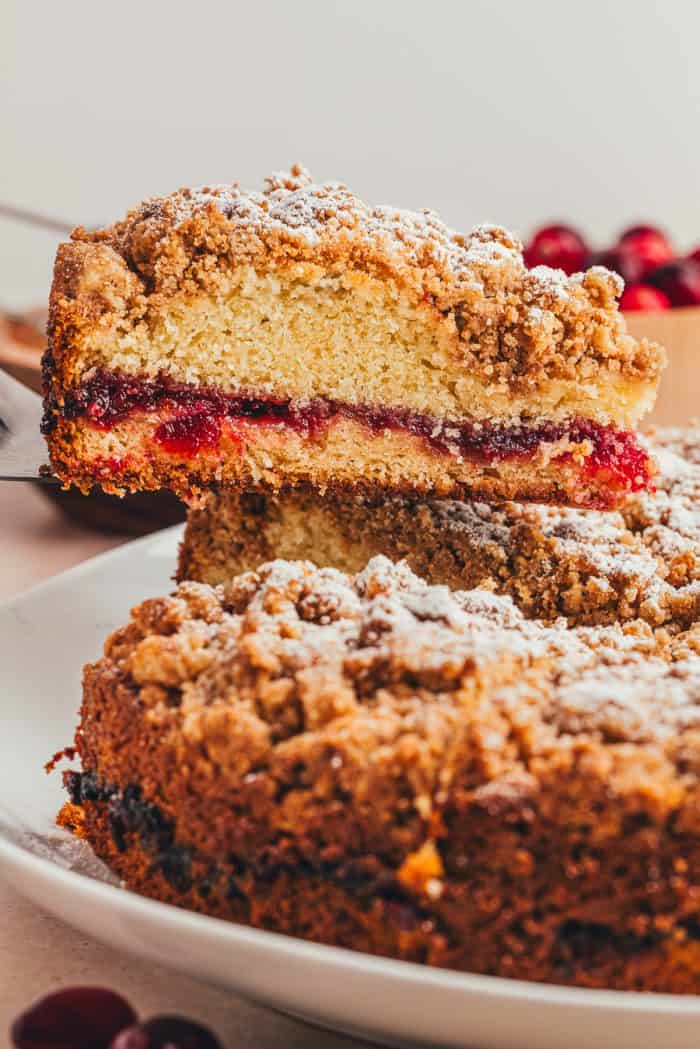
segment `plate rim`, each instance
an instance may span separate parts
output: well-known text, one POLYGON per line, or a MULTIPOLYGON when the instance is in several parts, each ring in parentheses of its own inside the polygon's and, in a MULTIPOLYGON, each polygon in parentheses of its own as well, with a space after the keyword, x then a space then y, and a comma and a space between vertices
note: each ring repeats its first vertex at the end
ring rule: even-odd
MULTIPOLYGON (((0 614, 10 611, 13 606, 19 602, 34 596, 38 592, 46 591, 65 581, 66 577, 77 577, 85 574, 100 564, 136 551, 142 546, 147 546, 157 540, 161 540, 171 534, 184 533, 185 524, 180 522, 136 538, 129 539, 105 550, 100 551, 83 560, 77 562, 10 595, 0 599, 0 614)), ((171 579, 175 586, 174 574, 171 579)))
MULTIPOLYGON (((0 865, 21 873, 38 867, 45 879, 55 879, 70 891, 92 896, 91 903, 105 902, 116 911, 137 919, 146 912, 163 915, 168 921, 215 936, 221 943, 232 942, 275 951, 290 961, 301 954, 304 961, 331 963, 334 968, 347 968, 401 979, 407 977, 452 991, 465 991, 494 999, 526 999, 532 1004, 584 1007, 616 1011, 680 1013, 700 1017, 700 996, 584 988, 527 981, 440 968, 319 943, 202 914, 142 895, 122 886, 112 885, 77 871, 65 868, 9 840, 0 826, 0 865)), ((22 887, 13 880, 13 885, 22 896, 22 887)))
MULTIPOLYGON (((700 1017, 700 995, 693 995, 586 988, 511 979, 504 977, 446 969, 329 945, 238 923, 192 911, 139 894, 125 887, 110 884, 76 870, 69 869, 11 840, 0 824, 0 867, 5 875, 37 872, 45 881, 56 880, 71 897, 88 895, 92 904, 105 906, 114 913, 137 919, 146 916, 214 937, 222 944, 239 945, 270 951, 290 962, 300 958, 305 962, 329 964, 337 971, 348 970, 436 987, 448 992, 462 992, 486 997, 494 1001, 528 1001, 533 1004, 573 1008, 593 1008, 610 1012, 667 1014, 700 1017)), ((132 557, 151 544, 182 532, 183 524, 177 524, 101 552, 0 601, 0 616, 73 578, 95 571, 106 561, 132 557)), ((21 896, 32 896, 23 889, 22 879, 9 876, 8 880, 21 896)))

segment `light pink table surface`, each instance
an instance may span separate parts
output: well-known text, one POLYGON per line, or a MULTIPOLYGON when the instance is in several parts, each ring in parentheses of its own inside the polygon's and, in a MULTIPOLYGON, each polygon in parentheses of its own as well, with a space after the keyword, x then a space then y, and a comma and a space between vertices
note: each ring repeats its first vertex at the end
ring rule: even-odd
MULTIPOLYGON (((27 903, 0 880, 0 1047, 10 1046, 7 1030, 13 1017, 34 998, 61 986, 90 983, 113 987, 127 996, 139 1011, 147 1015, 157 1012, 179 1012, 205 1021, 217 1033, 226 1049, 263 1049, 350 1049, 361 1044, 296 1023, 226 992, 218 991, 162 968, 126 957, 80 934, 27 903)), ((117 538, 86 532, 68 521, 38 492, 25 485, 3 483, 0 493, 0 600, 122 541, 117 538)))

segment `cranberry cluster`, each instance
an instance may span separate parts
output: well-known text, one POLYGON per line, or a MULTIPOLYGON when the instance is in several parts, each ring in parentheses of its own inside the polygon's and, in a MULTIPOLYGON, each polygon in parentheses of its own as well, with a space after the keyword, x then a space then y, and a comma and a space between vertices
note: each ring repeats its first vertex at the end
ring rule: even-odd
POLYGON ((550 225, 537 230, 525 250, 525 262, 530 267, 545 265, 573 273, 594 265, 601 265, 620 274, 626 285, 620 301, 621 309, 629 311, 640 310, 663 310, 674 307, 700 305, 700 247, 685 257, 678 257, 665 234, 654 226, 638 225, 626 229, 612 247, 602 251, 593 251, 582 235, 575 229, 566 225, 550 225))
POLYGON ((18 1049, 221 1049, 220 1043, 210 1031, 198 1024, 179 1016, 160 1016, 141 1022, 129 1003, 119 995, 107 989, 89 986, 68 988, 39 999, 15 1020, 11 1029, 12 1044, 18 1049))

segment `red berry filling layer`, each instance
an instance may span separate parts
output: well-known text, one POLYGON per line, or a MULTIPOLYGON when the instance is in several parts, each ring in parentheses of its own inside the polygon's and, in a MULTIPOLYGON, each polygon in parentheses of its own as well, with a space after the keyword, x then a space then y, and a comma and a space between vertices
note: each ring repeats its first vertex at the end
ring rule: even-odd
MULTIPOLYGON (((312 439, 339 418, 355 419, 374 433, 397 429, 418 436, 440 453, 466 456, 493 463, 508 459, 532 459, 542 444, 552 444, 565 438, 575 445, 588 440, 592 449, 581 466, 582 478, 591 481, 600 475, 606 487, 634 491, 647 487, 651 474, 649 457, 632 432, 622 431, 585 419, 507 427, 495 423, 467 421, 446 423, 427 415, 407 410, 314 399, 306 402, 255 396, 247 393, 230 394, 214 389, 174 383, 165 376, 156 380, 134 378, 114 373, 98 373, 80 387, 67 393, 61 413, 68 418, 87 417, 96 428, 109 429, 136 413, 156 413, 169 415, 155 428, 154 441, 168 452, 189 457, 218 445, 224 423, 284 427, 312 439)), ((561 461, 572 462, 572 453, 564 450, 554 457, 561 461)))

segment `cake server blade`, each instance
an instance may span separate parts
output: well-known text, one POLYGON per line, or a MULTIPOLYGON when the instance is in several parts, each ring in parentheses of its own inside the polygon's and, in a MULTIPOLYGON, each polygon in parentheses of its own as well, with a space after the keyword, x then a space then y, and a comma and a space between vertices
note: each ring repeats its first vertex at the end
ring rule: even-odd
POLYGON ((40 475, 40 468, 47 458, 46 446, 40 431, 42 408, 41 398, 0 369, 0 480, 56 482, 54 477, 40 475))

